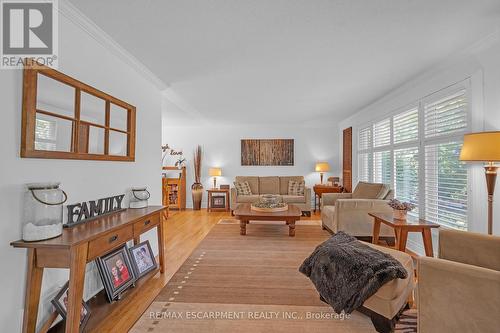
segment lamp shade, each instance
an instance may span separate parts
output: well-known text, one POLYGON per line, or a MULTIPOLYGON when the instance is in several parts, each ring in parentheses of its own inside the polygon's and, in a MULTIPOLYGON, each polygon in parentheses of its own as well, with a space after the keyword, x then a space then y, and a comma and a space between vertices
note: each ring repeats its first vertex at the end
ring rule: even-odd
POLYGON ((500 161, 500 131, 496 131, 490 132, 473 133, 464 135, 464 141, 460 156, 460 160, 465 161, 472 161, 493 162, 500 161))
POLYGON ((221 168, 209 168, 209 176, 215 177, 217 176, 221 176, 222 174, 221 168))
POLYGON ((315 166, 315 171, 318 172, 328 172, 330 169, 330 167, 328 163, 326 162, 317 162, 315 166))

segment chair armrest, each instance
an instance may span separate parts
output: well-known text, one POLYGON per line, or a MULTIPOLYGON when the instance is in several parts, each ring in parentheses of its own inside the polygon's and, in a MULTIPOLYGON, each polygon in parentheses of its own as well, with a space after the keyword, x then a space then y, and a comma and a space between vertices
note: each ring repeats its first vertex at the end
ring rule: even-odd
POLYGON ((321 207, 326 206, 334 206, 337 200, 340 199, 349 199, 352 197, 352 193, 324 193, 322 194, 321 203, 321 207))
POLYGON ((462 263, 483 267, 500 271, 500 237, 476 233, 440 228, 439 233, 439 258, 462 263))
POLYGON ((497 312, 500 307, 500 272, 489 269, 446 260, 427 257, 420 257, 418 261, 418 322, 419 333, 434 332, 495 332, 500 325, 500 317, 497 312))

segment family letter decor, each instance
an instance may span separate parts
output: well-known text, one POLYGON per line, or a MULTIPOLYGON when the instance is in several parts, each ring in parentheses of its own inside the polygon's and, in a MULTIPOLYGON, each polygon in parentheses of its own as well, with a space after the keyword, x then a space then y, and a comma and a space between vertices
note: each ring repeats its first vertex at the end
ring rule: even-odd
POLYGON ((123 194, 121 195, 115 196, 76 204, 67 206, 68 212, 68 223, 64 226, 69 227, 84 222, 95 217, 122 210, 124 210, 122 207, 122 202, 125 195, 123 194))

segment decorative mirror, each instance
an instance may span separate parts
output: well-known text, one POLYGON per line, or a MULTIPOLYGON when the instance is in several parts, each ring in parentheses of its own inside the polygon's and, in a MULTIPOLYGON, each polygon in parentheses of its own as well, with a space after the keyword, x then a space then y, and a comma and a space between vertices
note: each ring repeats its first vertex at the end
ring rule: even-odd
POLYGON ((30 60, 26 62, 23 74, 23 109, 22 124, 21 157, 38 158, 101 160, 128 161, 135 161, 135 122, 136 108, 131 105, 55 70, 30 60))

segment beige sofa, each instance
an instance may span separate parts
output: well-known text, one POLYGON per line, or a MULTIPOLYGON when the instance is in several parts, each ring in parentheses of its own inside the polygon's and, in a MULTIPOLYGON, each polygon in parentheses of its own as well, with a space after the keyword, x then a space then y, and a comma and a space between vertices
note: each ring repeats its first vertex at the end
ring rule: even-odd
POLYGON ((500 327, 500 237, 461 231, 440 229, 439 234, 439 258, 423 257, 418 258, 418 275, 419 279, 417 291, 418 323, 418 333, 439 332, 498 332, 500 327))
MULTIPOLYGON (((388 213, 392 213, 392 208, 387 204, 389 199, 393 199, 393 192, 386 184, 359 182, 352 193, 326 193, 322 195, 321 216, 323 228, 335 233, 339 231, 343 231, 349 234, 362 239, 371 239, 373 228, 373 218, 368 215, 369 212, 388 213)), ((394 238, 394 230, 382 224, 380 232, 380 236, 390 240, 392 242, 394 238)))
POLYGON ((295 205, 300 208, 303 213, 310 216, 311 210, 311 189, 305 186, 304 196, 294 196, 288 195, 288 185, 290 180, 297 181, 304 181, 304 177, 300 176, 269 176, 265 177, 251 176, 237 176, 234 182, 243 182, 248 181, 251 189, 252 195, 237 195, 236 188, 231 188, 231 206, 232 210, 236 209, 237 205, 241 203, 251 203, 259 201, 261 195, 266 194, 275 194, 280 195, 283 202, 295 205))

